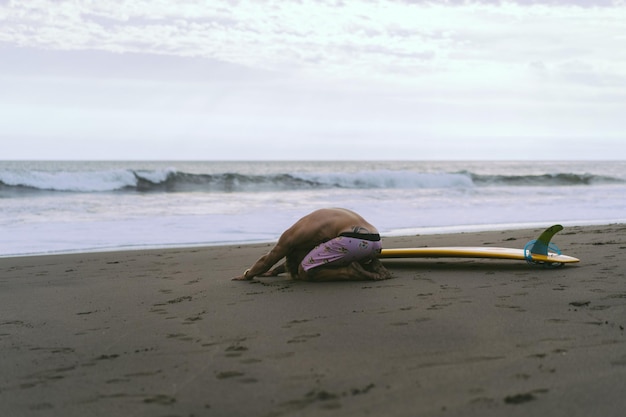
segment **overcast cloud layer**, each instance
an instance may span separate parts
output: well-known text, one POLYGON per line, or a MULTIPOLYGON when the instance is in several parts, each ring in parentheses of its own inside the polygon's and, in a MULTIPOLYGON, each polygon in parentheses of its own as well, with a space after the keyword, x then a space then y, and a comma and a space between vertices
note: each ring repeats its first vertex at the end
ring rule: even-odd
POLYGON ((356 158, 439 159, 547 159, 626 158, 626 5, 624 1, 306 1, 82 1, 74 2, 31 0, 0 2, 0 112, 7 116, 0 121, 1 159, 17 158, 106 159, 352 159, 356 158))

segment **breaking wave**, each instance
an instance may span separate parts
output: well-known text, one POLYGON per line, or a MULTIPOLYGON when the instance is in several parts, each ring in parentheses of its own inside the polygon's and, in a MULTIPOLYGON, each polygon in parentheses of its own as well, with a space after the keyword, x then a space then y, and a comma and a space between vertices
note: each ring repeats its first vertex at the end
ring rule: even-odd
POLYGON ((511 187, 520 186, 536 186, 540 187, 561 186, 582 186, 625 183, 622 179, 598 175, 565 173, 534 175, 481 175, 466 171, 454 173, 428 173, 405 170, 377 170, 354 172, 287 173, 266 175, 250 175, 235 173, 203 174, 180 172, 173 168, 155 170, 138 170, 126 169, 95 171, 0 171, 0 190, 3 194, 29 192, 66 192, 83 193, 106 192, 233 192, 284 191, 339 188, 352 189, 391 189, 462 188, 503 186, 511 187))

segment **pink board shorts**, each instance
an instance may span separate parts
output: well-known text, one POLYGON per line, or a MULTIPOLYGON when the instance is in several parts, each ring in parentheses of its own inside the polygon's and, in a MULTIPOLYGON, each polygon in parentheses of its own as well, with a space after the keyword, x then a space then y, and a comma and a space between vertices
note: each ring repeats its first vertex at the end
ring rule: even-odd
POLYGON ((332 266, 345 266, 355 261, 360 261, 373 258, 380 253, 382 246, 379 235, 365 235, 369 237, 379 238, 377 240, 361 239, 352 234, 345 233, 350 236, 341 235, 317 246, 306 255, 301 264, 304 270, 307 271, 316 267, 332 264, 332 266))

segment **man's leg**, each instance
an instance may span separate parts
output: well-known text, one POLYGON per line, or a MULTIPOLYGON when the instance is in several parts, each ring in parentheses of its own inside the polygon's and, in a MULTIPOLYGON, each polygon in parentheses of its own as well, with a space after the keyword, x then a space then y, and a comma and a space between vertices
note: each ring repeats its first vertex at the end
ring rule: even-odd
POLYGON ((389 279, 393 277, 391 273, 382 263, 378 258, 372 258, 371 261, 363 265, 366 270, 374 272, 383 277, 378 279, 389 279))
POLYGON ((370 271, 366 270, 360 263, 355 261, 346 266, 339 267, 321 266, 304 271, 301 265, 299 268, 299 278, 303 280, 316 281, 324 281, 375 280, 391 279, 391 275, 381 263, 380 268, 374 268, 370 271))

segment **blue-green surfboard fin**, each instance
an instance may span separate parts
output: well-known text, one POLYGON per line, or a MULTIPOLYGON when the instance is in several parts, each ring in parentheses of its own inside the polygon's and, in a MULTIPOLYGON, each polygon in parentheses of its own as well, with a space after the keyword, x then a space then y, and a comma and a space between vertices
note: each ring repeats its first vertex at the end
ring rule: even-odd
POLYGON ((530 248, 530 253, 535 254, 548 255, 548 250, 550 247, 550 242, 553 236, 560 231, 563 230, 563 226, 558 224, 550 227, 543 232, 536 240, 530 248))

